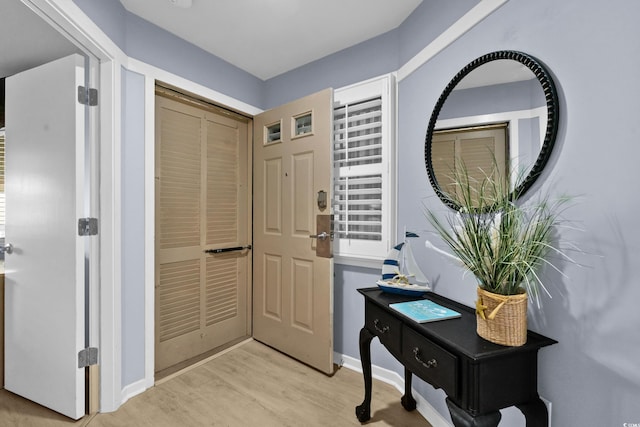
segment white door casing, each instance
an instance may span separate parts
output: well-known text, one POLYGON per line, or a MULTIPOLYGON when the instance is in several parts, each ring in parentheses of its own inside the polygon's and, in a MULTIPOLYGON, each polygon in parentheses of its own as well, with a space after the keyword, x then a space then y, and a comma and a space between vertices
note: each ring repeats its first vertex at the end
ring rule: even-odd
POLYGON ((84 237, 78 236, 78 220, 84 212, 84 165, 85 109, 77 100, 78 87, 84 83, 84 58, 79 55, 71 55, 6 79, 6 187, 7 209, 6 242, 13 244, 13 253, 5 255, 6 317, 5 330, 6 356, 5 386, 7 390, 75 419, 82 417, 85 411, 85 368, 78 368, 78 353, 85 344, 84 237))

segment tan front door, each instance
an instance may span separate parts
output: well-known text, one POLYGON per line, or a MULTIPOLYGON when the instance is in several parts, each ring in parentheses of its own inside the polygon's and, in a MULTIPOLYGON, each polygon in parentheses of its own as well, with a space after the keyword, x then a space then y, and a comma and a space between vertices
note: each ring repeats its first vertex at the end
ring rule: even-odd
POLYGON ((332 119, 332 90, 329 89, 265 112, 254 118, 254 338, 328 374, 333 373, 333 259, 318 256, 315 249, 326 244, 331 240, 309 237, 317 234, 317 217, 330 214, 332 167, 331 151, 332 119), (318 192, 325 192, 327 203, 324 207, 318 201, 318 192))
POLYGON ((251 334, 248 304, 251 270, 251 251, 246 247, 251 243, 250 206, 251 189, 250 170, 250 143, 249 120, 235 115, 158 94, 156 98, 156 285, 155 289, 156 325, 156 347, 155 370, 159 371, 251 334))

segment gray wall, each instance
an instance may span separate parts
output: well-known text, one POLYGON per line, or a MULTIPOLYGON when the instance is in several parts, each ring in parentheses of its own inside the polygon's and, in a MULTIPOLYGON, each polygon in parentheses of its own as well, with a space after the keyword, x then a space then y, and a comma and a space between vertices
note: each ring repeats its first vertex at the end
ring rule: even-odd
POLYGON ((145 345, 144 240, 145 223, 144 152, 144 76, 122 69, 122 161, 121 165, 122 175, 121 187, 122 207, 121 297, 122 345, 121 351, 122 363, 122 384, 127 385, 143 379, 145 372, 145 345))
POLYGON ((400 66, 420 51, 430 42, 476 4, 480 0, 457 0, 453 2, 446 0, 424 0, 405 21, 401 26, 377 37, 341 51, 329 56, 273 78, 265 82, 265 108, 271 108, 329 87, 335 89, 398 70, 400 66))
POLYGON ((108 36, 129 56, 180 76, 261 109, 264 104, 264 82, 244 71, 217 57, 130 13, 116 0, 73 0, 102 30, 108 36))
MULTIPOLYGON (((492 50, 512 49, 526 52, 545 62, 556 80, 560 94, 561 120, 557 143, 548 167, 531 194, 546 190, 553 195, 567 193, 576 196, 575 205, 564 214, 579 228, 559 230, 559 237, 580 247, 587 254, 571 253, 582 266, 560 262, 561 274, 548 270, 544 274, 553 298, 544 298, 542 309, 530 311, 530 328, 558 340, 558 344, 540 351, 539 388, 542 395, 553 402, 553 426, 616 426, 640 422, 640 367, 638 361, 640 346, 639 274, 634 267, 640 255, 640 229, 634 222, 640 203, 631 190, 640 179, 636 158, 640 155, 639 80, 636 76, 640 63, 639 27, 640 3, 630 0, 592 1, 512 0, 399 84, 399 168, 398 226, 429 227, 422 213, 423 204, 446 212, 428 184, 422 154, 427 122, 436 100, 452 76, 471 60, 492 50)), ((177 52, 184 42, 174 40, 161 50, 152 46, 157 30, 145 25, 149 34, 128 33, 125 47, 146 61, 257 106, 273 106, 329 86, 337 87, 393 70, 410 58, 478 1, 425 1, 400 28, 375 39, 263 83, 246 77, 237 79, 236 71, 194 51, 184 58, 177 52), (207 80, 209 69, 215 70, 213 79, 207 80)), ((363 322, 362 299, 355 289, 372 285, 379 271, 336 265, 335 296, 335 350, 358 358, 357 335, 363 322)), ((474 279, 436 254, 414 245, 414 253, 440 293, 472 306, 475 289, 474 279)), ((438 411, 448 418, 443 393, 417 380, 416 387, 438 411)), ((397 363, 378 345, 373 350, 374 363, 399 371, 397 363)), ((127 355, 127 379, 139 378, 141 366, 137 351, 127 355)), ((524 426, 524 419, 514 410, 505 411, 503 425, 524 426)), ((95 1, 75 0, 90 16, 98 14, 95 1)), ((140 327, 142 323, 123 315, 123 330, 140 327)), ((127 31, 137 18, 126 15, 127 31)), ((127 76, 127 85, 136 84, 136 76, 127 76)), ((132 102, 140 94, 126 92, 132 102)))
POLYGON ((126 52, 126 24, 125 17, 128 12, 120 2, 115 0, 102 1, 88 0, 73 0, 75 4, 81 8, 101 29, 120 49, 126 52))
POLYGON ((336 88, 392 72, 398 69, 399 59, 398 44, 399 46, 398 29, 396 29, 352 47, 289 72, 273 78, 265 82, 265 90, 266 108, 272 108, 303 96, 311 94, 329 87, 336 88))
MULTIPOLYGON (((561 121, 557 143, 547 169, 526 198, 545 192, 555 195, 566 194, 575 196, 574 204, 564 215, 576 227, 558 230, 562 242, 576 244, 584 253, 569 252, 579 265, 558 261, 562 274, 547 270, 543 275, 553 298, 544 298, 540 309, 530 309, 530 328, 558 340, 559 344, 540 351, 539 391, 553 403, 553 426, 616 426, 640 422, 640 363, 640 335, 635 331, 640 322, 636 301, 640 300, 639 273, 633 267, 640 254, 640 229, 634 221, 640 203, 629 190, 639 181, 640 173, 635 164, 640 151, 640 125, 638 120, 640 81, 636 76, 640 60, 639 30, 636 24, 640 4, 631 0, 597 1, 512 0, 399 84, 399 213, 398 224, 430 228, 421 212, 424 205, 447 212, 428 184, 422 153, 427 122, 438 97, 454 74, 470 61, 490 51, 506 49, 525 51, 543 61, 554 76, 560 93, 561 121)), ((362 299, 355 289, 372 285, 379 271, 338 265, 335 270, 335 350, 358 358, 357 335, 363 321, 362 299)), ((275 105, 305 94, 301 82, 321 80, 321 86, 336 86, 344 73, 369 77, 364 63, 348 70, 343 55, 335 55, 278 77, 278 96, 267 97, 267 105, 275 105), (285 93, 288 81, 291 94, 285 93), (338 75, 328 74, 333 68, 338 75)), ((424 271, 434 280, 437 292, 473 306, 476 281, 457 267, 422 247, 413 248, 424 271)), ((453 7, 452 2, 445 3, 446 10, 431 11, 425 2, 396 32, 401 46, 410 45, 413 54, 429 43, 431 34, 419 37, 453 7)), ((417 380, 416 388, 442 415, 448 416, 443 393, 417 380)), ((394 361, 378 345, 371 350, 375 364, 399 371, 394 361)), ((525 426, 524 418, 515 409, 503 410, 503 426, 525 426)), ((400 63, 411 56, 400 54, 400 63)), ((442 242, 430 237, 441 248, 442 242)), ((379 50, 388 52, 384 43, 379 50)))
MULTIPOLYGON (((565 193, 576 196, 575 203, 564 215, 581 229, 560 229, 560 240, 574 243, 588 254, 571 253, 583 266, 560 262, 563 275, 546 270, 545 279, 553 298, 544 298, 542 310, 530 310, 530 328, 560 341, 556 346, 540 350, 539 389, 541 394, 553 402, 553 426, 618 426, 640 422, 640 367, 638 355, 640 351, 640 310, 636 307, 640 297, 639 274, 634 261, 640 259, 640 228, 636 224, 640 202, 630 189, 640 178, 638 166, 640 125, 638 120, 640 81, 637 77, 640 49, 638 20, 640 3, 633 1, 511 0, 506 5, 399 84, 399 174, 399 224, 427 224, 419 208, 422 203, 439 210, 439 202, 427 182, 421 153, 428 117, 439 95, 452 76, 469 61, 491 50, 512 49, 530 53, 546 63, 556 81, 560 94, 561 120, 557 144, 540 183, 532 188, 533 193, 547 191, 554 195, 565 193)), ((416 254, 426 272, 436 279, 436 291, 470 305, 474 302, 474 279, 436 254, 422 251, 416 254)), ((446 409, 440 393, 421 383, 419 388, 427 399, 443 413, 446 409)), ((505 425, 516 426, 525 424, 511 411, 505 425)), ((442 242, 433 237, 433 242, 443 248, 442 242)))

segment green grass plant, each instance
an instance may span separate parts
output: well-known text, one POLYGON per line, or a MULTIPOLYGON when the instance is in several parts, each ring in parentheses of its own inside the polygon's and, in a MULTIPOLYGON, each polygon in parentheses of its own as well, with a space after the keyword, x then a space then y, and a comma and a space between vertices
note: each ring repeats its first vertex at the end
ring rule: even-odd
POLYGON ((518 185, 511 185, 511 176, 499 176, 495 173, 487 174, 480 180, 471 178, 464 167, 453 175, 455 194, 448 196, 459 203, 459 210, 443 218, 430 209, 426 209, 426 216, 436 231, 456 257, 477 278, 479 286, 487 291, 503 295, 512 295, 524 292, 537 298, 541 289, 548 293, 538 272, 543 265, 549 265, 555 268, 547 258, 550 253, 561 253, 553 243, 553 229, 562 222, 561 214, 570 198, 564 197, 552 200, 547 196, 521 203, 512 191, 518 185))

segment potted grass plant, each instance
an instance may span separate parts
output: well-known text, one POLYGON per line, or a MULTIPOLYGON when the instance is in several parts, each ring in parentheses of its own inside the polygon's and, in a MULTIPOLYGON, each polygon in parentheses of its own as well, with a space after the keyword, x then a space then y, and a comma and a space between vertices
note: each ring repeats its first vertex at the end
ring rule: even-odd
POLYGON ((546 265, 555 268, 548 257, 551 253, 562 253, 553 243, 552 234, 561 221, 561 214, 568 200, 565 196, 551 201, 548 196, 522 204, 512 190, 511 180, 509 176, 485 175, 482 180, 472 179, 463 166, 461 172, 453 173, 453 184, 448 187, 455 193, 449 196, 459 204, 459 210, 443 218, 431 209, 426 210, 426 217, 451 251, 454 257, 475 276, 478 282, 476 307, 477 333, 483 338, 502 345, 519 346, 527 342, 527 299, 539 299, 541 292, 548 292, 539 274, 540 268, 546 265))

